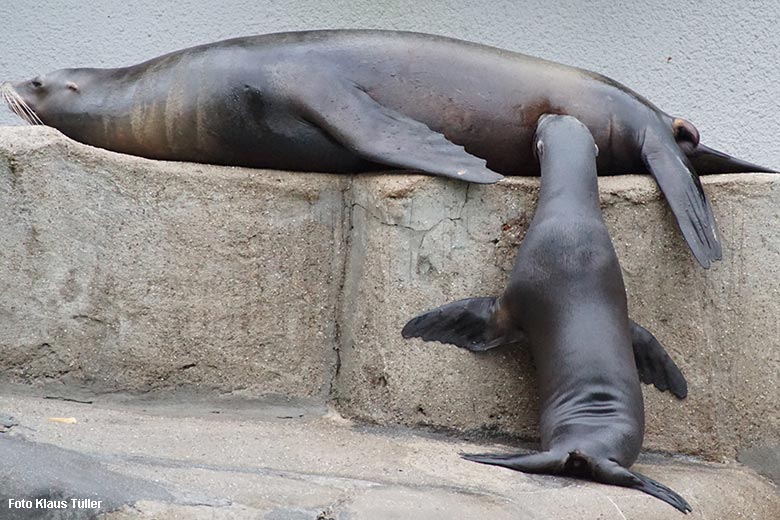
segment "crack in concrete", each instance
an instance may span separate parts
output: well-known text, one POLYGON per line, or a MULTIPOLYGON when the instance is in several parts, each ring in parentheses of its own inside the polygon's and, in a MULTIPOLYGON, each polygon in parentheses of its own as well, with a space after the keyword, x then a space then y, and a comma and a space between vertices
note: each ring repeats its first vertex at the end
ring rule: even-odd
POLYGON ((53 400, 59 400, 67 402, 71 402, 83 404, 92 404, 95 402, 92 400, 74 398, 58 395, 44 395, 42 399, 53 400))
POLYGON ((85 314, 78 314, 76 315, 72 315, 70 319, 79 320, 81 319, 97 323, 106 326, 109 324, 107 322, 99 318, 85 314))
POLYGON ((339 286, 337 291, 335 315, 333 346, 334 358, 332 371, 325 395, 325 400, 336 401, 335 393, 342 366, 342 360, 341 349, 344 343, 342 323, 344 319, 344 302, 348 267, 352 249, 353 211, 354 206, 351 202, 354 183, 354 175, 350 175, 348 185, 342 192, 341 200, 344 211, 340 220, 341 232, 343 236, 343 244, 344 250, 341 256, 341 264, 338 270, 339 280, 339 286))
POLYGON ((397 223, 388 222, 372 212, 365 206, 357 202, 351 202, 352 209, 356 206, 360 208, 370 217, 381 225, 385 226, 402 228, 417 233, 423 233, 418 246, 418 250, 421 247, 427 234, 435 229, 444 222, 448 221, 459 224, 462 227, 469 239, 475 243, 484 244, 497 244, 491 239, 484 240, 474 236, 468 226, 468 221, 462 216, 470 199, 471 183, 468 183, 464 192, 464 201, 460 208, 456 217, 445 216, 428 228, 418 228, 408 225, 397 223))
POLYGON ((458 219, 461 219, 463 215, 465 208, 469 201, 469 195, 472 184, 471 183, 467 183, 466 187, 465 192, 464 202, 460 209, 458 219))
MULTIPOLYGON (((428 228, 418 228, 411 225, 412 215, 414 211, 413 207, 408 211, 409 224, 404 224, 387 221, 364 205, 359 202, 355 201, 355 176, 351 174, 347 188, 342 191, 342 200, 346 209, 341 223, 344 234, 344 242, 345 252, 341 266, 337 301, 339 318, 334 325, 335 329, 335 337, 333 349, 335 354, 335 364, 328 384, 327 398, 337 403, 338 398, 336 394, 341 374, 343 360, 341 351, 346 345, 344 330, 348 328, 345 324, 351 317, 344 307, 349 274, 350 260, 354 259, 354 247, 355 223, 354 212, 356 207, 360 208, 368 217, 383 226, 405 229, 414 234, 419 234, 419 240, 415 249, 410 251, 408 277, 413 277, 415 253, 419 254, 429 234, 445 222, 451 222, 462 226, 465 209, 470 200, 471 183, 467 183, 463 192, 464 196, 456 217, 444 216, 428 228)), ((478 242, 487 242, 475 239, 468 229, 464 227, 465 232, 469 239, 478 242)))
POLYGON ((373 213, 367 208, 361 204, 356 202, 352 202, 351 207, 354 209, 356 206, 360 208, 370 217, 378 222, 382 225, 390 227, 397 227, 409 230, 415 232, 426 232, 430 229, 418 229, 411 226, 398 223, 394 223, 388 222, 373 213))
MULTIPOLYGON (((417 228, 407 225, 396 223, 387 222, 380 217, 374 214, 361 204, 354 201, 351 205, 353 209, 356 206, 362 209, 370 217, 382 225, 390 227, 397 227, 420 233, 428 233, 445 221, 458 222, 462 221, 461 216, 455 217, 444 217, 428 228, 417 228)), ((463 209, 461 207, 461 214, 463 209)))

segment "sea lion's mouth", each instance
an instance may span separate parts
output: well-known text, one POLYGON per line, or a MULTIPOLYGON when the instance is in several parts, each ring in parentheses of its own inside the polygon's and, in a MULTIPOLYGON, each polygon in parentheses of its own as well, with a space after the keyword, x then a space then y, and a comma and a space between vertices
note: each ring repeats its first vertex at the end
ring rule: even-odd
POLYGON ((16 91, 10 83, 3 83, 0 87, 0 95, 11 110, 18 116, 24 120, 29 124, 34 125, 42 125, 44 124, 35 112, 16 91))

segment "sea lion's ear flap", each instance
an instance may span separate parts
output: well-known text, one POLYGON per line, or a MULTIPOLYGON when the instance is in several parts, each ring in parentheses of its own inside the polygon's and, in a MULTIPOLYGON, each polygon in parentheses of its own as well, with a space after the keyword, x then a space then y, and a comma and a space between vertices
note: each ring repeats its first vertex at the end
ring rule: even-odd
POLYGON ((694 125, 685 119, 677 118, 673 120, 672 127, 674 137, 677 142, 684 142, 689 143, 694 147, 698 146, 700 139, 700 134, 694 125))
POLYGON ((687 381, 680 370, 654 335, 638 324, 630 320, 629 323, 637 371, 641 381, 646 384, 652 384, 660 391, 668 390, 679 399, 684 399, 687 395, 687 381))
POLYGON ((506 344, 524 340, 525 336, 520 330, 513 327, 507 327, 498 299, 490 297, 480 297, 461 300, 450 303, 418 316, 409 321, 401 331, 404 338, 418 337, 426 341, 434 341, 450 344, 473 351, 485 351, 506 344))
POLYGON ((683 236, 697 260, 704 268, 708 268, 713 261, 722 259, 722 251, 711 206, 704 192, 698 176, 693 169, 689 161, 668 130, 650 127, 646 131, 641 152, 644 163, 657 182, 676 219, 683 236))
POLYGON ((70 81, 66 83, 66 88, 75 92, 79 92, 79 88, 77 84, 71 81, 70 81))

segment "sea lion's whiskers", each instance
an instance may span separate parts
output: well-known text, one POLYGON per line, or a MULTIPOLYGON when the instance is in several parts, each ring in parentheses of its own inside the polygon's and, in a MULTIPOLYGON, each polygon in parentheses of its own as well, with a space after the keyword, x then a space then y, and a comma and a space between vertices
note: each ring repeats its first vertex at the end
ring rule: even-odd
POLYGON ((39 125, 43 125, 42 121, 33 109, 22 99, 20 99, 20 101, 23 106, 28 112, 32 117, 34 124, 39 125))
POLYGON ((8 107, 15 113, 14 107, 7 91, 8 90, 7 86, 4 84, 0 86, 0 94, 8 107))
POLYGON ((25 111, 29 115, 31 119, 31 124, 38 125, 42 125, 43 123, 32 108, 28 105, 24 99, 17 95, 17 101, 25 111))
POLYGON ((11 103, 10 91, 9 93, 10 87, 5 83, 1 84, 0 85, 0 94, 3 98, 9 108, 13 110, 12 101, 11 103))
POLYGON ((8 106, 12 112, 24 120, 29 123, 29 122, 25 114, 23 114, 14 99, 7 92, 3 92, 3 96, 8 106))
POLYGON ((0 91, 7 105, 15 114, 29 123, 28 117, 22 112, 15 99, 9 86, 5 84, 0 87, 0 91))
POLYGON ((30 116, 28 112, 27 113, 17 99, 12 97, 11 100, 15 109, 15 112, 27 122, 27 123, 32 125, 33 123, 30 116))
POLYGON ((31 125, 43 125, 43 122, 35 112, 13 88, 9 84, 0 85, 0 92, 10 109, 17 115, 31 125))
POLYGON ((5 102, 8 107, 10 108, 10 104, 4 87, 0 87, 0 95, 5 102))

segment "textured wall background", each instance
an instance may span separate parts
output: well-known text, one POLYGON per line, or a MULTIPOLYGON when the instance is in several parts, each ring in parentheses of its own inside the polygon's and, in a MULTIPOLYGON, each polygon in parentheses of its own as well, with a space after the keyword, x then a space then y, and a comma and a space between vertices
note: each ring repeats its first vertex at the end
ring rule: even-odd
MULTIPOLYGON (((157 0, 109 0, 91 3, 68 0, 1 0, 0 5, 0 80, 18 80, 59 68, 84 66, 111 67, 129 65, 175 49, 235 36, 291 30, 323 28, 380 28, 429 32, 485 43, 599 71, 637 90, 667 112, 687 117, 700 129, 706 144, 763 165, 780 168, 780 147, 776 146, 780 125, 776 105, 780 95, 780 70, 775 64, 780 51, 780 33, 777 29, 778 5, 767 2, 733 2, 713 8, 668 0, 617 3, 612 0, 550 2, 546 0, 491 0, 487 2, 416 0, 305 0, 293 1, 271 0, 184 0, 162 3, 157 0)), ((20 124, 9 111, 0 110, 0 124, 20 124)))

